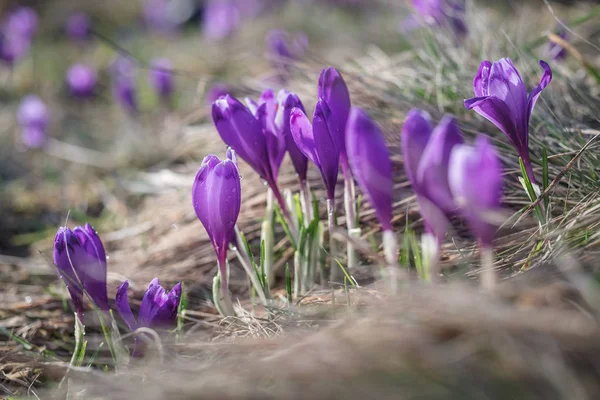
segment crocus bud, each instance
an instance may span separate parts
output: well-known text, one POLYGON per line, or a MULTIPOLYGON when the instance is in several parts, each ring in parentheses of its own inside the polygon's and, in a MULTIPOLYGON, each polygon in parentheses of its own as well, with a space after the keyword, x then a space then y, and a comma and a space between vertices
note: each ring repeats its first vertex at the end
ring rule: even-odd
POLYGON ((83 310, 83 296, 85 292, 100 310, 105 311, 109 310, 106 285, 107 279, 107 265, 104 247, 98 235, 91 225, 87 224, 83 227, 79 226, 72 231, 67 227, 60 227, 57 232, 54 243, 54 262, 57 268, 59 275, 64 282, 74 303, 77 314, 82 320, 83 310))
POLYGON ((460 207, 462 213, 467 220, 473 232, 483 248, 491 248, 493 239, 497 229, 490 214, 499 211, 503 189, 503 174, 501 162, 493 146, 487 137, 479 135, 474 146, 462 145, 456 146, 452 152, 449 168, 449 181, 451 190, 456 202, 460 207))
POLYGON ((451 152, 454 147, 463 142, 462 135, 454 119, 449 116, 445 116, 435 129, 432 129, 430 115, 421 110, 413 109, 407 115, 402 131, 402 147, 406 172, 412 187, 416 194, 420 212, 424 221, 426 232, 434 236, 439 246, 442 244, 449 222, 448 218, 454 213, 456 208, 449 188, 448 177, 448 165, 451 152))
POLYGON ((353 175, 374 209, 384 231, 392 231, 393 182, 392 177, 392 166, 388 149, 382 132, 372 119, 362 109, 354 107, 351 111, 347 126, 346 139, 346 146, 349 161, 353 175))
POLYGON ((345 173, 348 167, 344 136, 346 131, 346 126, 351 106, 350 98, 348 89, 340 73, 334 68, 330 67, 322 70, 319 78, 318 87, 318 97, 327 104, 330 112, 327 116, 326 122, 337 147, 340 152, 340 160, 342 164, 342 168, 345 173))
POLYGON ((271 167, 271 159, 275 159, 275 157, 269 157, 269 150, 267 144, 267 138, 263 131, 262 124, 253 114, 250 109, 246 107, 236 99, 226 94, 213 103, 212 110, 212 115, 213 121, 222 140, 236 152, 238 156, 251 166, 258 174, 264 180, 271 185, 275 183, 276 177, 271 167))
POLYGON ((114 97, 120 106, 128 113, 132 115, 137 113, 138 109, 135 82, 133 78, 125 76, 119 76, 113 83, 113 93, 114 97))
POLYGON ((331 115, 331 111, 326 103, 320 98, 316 105, 313 117, 312 125, 303 111, 299 108, 292 109, 290 117, 290 127, 293 138, 299 150, 319 168, 327 191, 327 198, 332 201, 335 196, 335 187, 337 183, 340 154, 340 151, 326 121, 331 115))
POLYGON ((161 286, 159 281, 156 277, 150 283, 143 297, 140 307, 137 320, 134 316, 128 301, 128 291, 129 283, 126 279, 119 287, 116 294, 115 302, 117 311, 132 332, 141 327, 156 329, 166 329, 173 328, 176 324, 178 308, 181 300, 182 290, 181 283, 178 283, 168 292, 161 286))
POLYGON ((225 0, 210 0, 206 6, 203 19, 203 31, 207 38, 214 40, 221 40, 231 35, 237 29, 240 24, 240 11, 238 7, 234 2, 225 0))
POLYGON ((296 172, 300 181, 305 182, 308 166, 308 159, 299 149, 295 142, 291 132, 290 121, 291 112, 295 107, 305 113, 304 107, 298 96, 283 89, 278 92, 277 101, 278 106, 275 125, 280 128, 285 140, 286 148, 296 172))
POLYGON ((26 55, 29 50, 31 43, 31 39, 18 35, 8 35, 0 31, 0 60, 10 67, 14 66, 14 65, 26 55))
POLYGON ((84 98, 94 95, 98 78, 96 70, 92 67, 84 64, 75 64, 68 69, 66 76, 66 83, 72 95, 78 97, 84 98))
POLYGON ((174 88, 174 77, 171 63, 168 59, 160 58, 161 59, 156 59, 151 62, 151 68, 149 72, 149 80, 151 85, 160 98, 167 101, 171 98, 174 88))
POLYGON ((230 159, 221 160, 215 155, 209 155, 205 157, 194 181, 192 189, 192 198, 193 206, 197 216, 207 231, 218 259, 223 287, 227 288, 226 256, 229 243, 235 232, 235 225, 239 214, 241 203, 241 190, 239 173, 235 161, 234 152, 229 152, 230 159))
POLYGON ((47 135, 47 130, 50 118, 49 112, 47 107, 40 98, 34 95, 28 95, 22 100, 18 110, 17 118, 22 130, 22 141, 27 147, 34 148, 40 148, 46 143, 47 135))
POLYGON ((7 17, 3 25, 3 30, 5 35, 17 35, 25 38, 32 39, 38 28, 39 20, 38 14, 32 8, 21 6, 12 11, 7 17))
POLYGON ((540 65, 544 72, 539 84, 528 94, 523 80, 510 59, 505 58, 493 63, 486 60, 481 63, 473 82, 475 97, 464 101, 465 107, 474 110, 499 128, 509 139, 522 159, 530 180, 534 183, 536 182, 529 155, 528 139, 529 131, 529 121, 535 104, 542 91, 548 86, 552 79, 552 71, 546 62, 540 60, 540 65))
POLYGON ((86 13, 82 12, 78 12, 71 15, 68 19, 65 26, 65 31, 68 37, 73 40, 78 41, 83 41, 89 38, 91 34, 91 21, 89 17, 86 13))

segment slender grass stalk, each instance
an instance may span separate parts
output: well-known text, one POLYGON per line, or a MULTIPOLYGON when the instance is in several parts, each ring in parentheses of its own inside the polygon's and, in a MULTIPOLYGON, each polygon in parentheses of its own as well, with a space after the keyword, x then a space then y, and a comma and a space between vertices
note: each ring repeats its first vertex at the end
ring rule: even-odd
POLYGON ((260 281, 255 269, 252 268, 250 264, 245 261, 236 246, 234 250, 242 266, 249 277, 251 281, 252 285, 256 291, 256 292, 264 306, 268 306, 268 300, 265 294, 264 289, 260 281))
POLYGON ((276 184, 271 184, 273 185, 269 185, 270 188, 274 197, 277 201, 279 205, 280 210, 288 225, 290 231, 293 237, 296 238, 298 237, 298 230, 296 229, 296 225, 289 210, 285 200, 276 184))
MULTIPOLYGON (((354 191, 355 193, 354 180, 350 174, 344 174, 344 201, 347 229, 350 236, 356 227, 356 205, 354 191)), ((351 269, 356 266, 357 254, 353 246, 351 241, 347 241, 347 268, 351 269)))
POLYGON ((261 232, 261 243, 264 243, 264 257, 261 261, 264 266, 264 272, 267 278, 267 288, 271 288, 275 284, 274 258, 274 238, 273 225, 272 220, 267 219, 262 223, 261 232))
POLYGON ((301 295, 301 289, 302 285, 301 284, 303 272, 302 274, 302 258, 300 254, 300 250, 296 250, 294 254, 294 288, 293 293, 296 298, 301 295))
POLYGON ((391 293, 396 294, 397 290, 399 276, 398 269, 399 271, 398 256, 398 247, 396 237, 393 231, 389 230, 385 230, 382 237, 384 254, 385 259, 387 264, 386 269, 389 281, 390 289, 391 293))
POLYGON ((494 268, 494 258, 493 249, 490 247, 481 247, 480 251, 481 261, 481 283, 482 287, 486 290, 493 291, 496 285, 496 276, 494 268))
POLYGON ((335 258, 337 253, 336 244, 333 234, 336 225, 335 220, 335 203, 334 199, 328 199, 327 202, 328 229, 329 231, 329 242, 330 264, 330 283, 332 284, 342 278, 341 271, 338 265, 335 258))
POLYGON ((312 221, 314 217, 313 212, 313 208, 311 207, 310 194, 310 188, 307 180, 299 180, 300 188, 300 196, 302 212, 304 216, 303 220, 306 228, 311 221, 312 221))

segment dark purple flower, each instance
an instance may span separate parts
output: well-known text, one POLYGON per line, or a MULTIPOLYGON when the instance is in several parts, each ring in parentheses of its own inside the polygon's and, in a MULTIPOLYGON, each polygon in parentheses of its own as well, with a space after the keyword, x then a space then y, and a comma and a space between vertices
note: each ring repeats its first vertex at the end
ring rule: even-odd
POLYGON ((445 116, 440 122, 435 129, 432 129, 431 118, 427 112, 417 109, 412 109, 407 116, 402 131, 402 146, 405 169, 411 185, 417 196, 420 211, 424 221, 426 231, 435 237, 439 245, 441 245, 449 224, 448 218, 455 213, 456 209, 448 182, 448 166, 451 153, 455 146, 463 143, 462 134, 453 117, 445 116))
MULTIPOLYGON (((548 48, 548 54, 551 59, 559 61, 566 59, 567 54, 566 50, 562 46, 557 43, 550 41, 548 48)), ((566 30, 560 29, 557 35, 562 39, 566 41, 568 38, 568 34, 566 30)))
POLYGON ((31 43, 31 39, 20 35, 5 34, 4 32, 0 32, 0 60, 12 67, 17 62, 21 59, 28 53, 31 43))
POLYGON ((318 87, 318 98, 326 103, 330 112, 326 117, 326 123, 333 139, 339 151, 340 156, 340 160, 344 174, 347 174, 349 170, 346 149, 346 143, 345 138, 346 126, 351 107, 351 103, 348 89, 340 73, 334 68, 330 67, 322 70, 319 78, 318 87))
POLYGON ((149 72, 149 80, 151 85, 160 98, 167 100, 171 98, 174 90, 174 77, 171 63, 168 59, 160 58, 161 59, 156 59, 151 62, 151 68, 149 72))
POLYGON ((294 108, 298 108, 303 112, 305 112, 304 106, 297 95, 286 90, 283 89, 278 92, 277 99, 277 103, 278 107, 275 124, 282 133, 282 134, 285 139, 286 148, 296 172, 300 181, 305 182, 308 166, 308 159, 299 149, 295 142, 291 132, 290 119, 291 113, 294 108))
POLYGON ((39 19, 36 11, 29 7, 21 6, 12 11, 6 18, 3 23, 2 26, 3 33, 8 36, 17 35, 31 40, 36 32, 38 27, 39 19))
POLYGON ((89 38, 91 34, 91 21, 89 17, 86 13, 82 12, 78 12, 71 15, 68 19, 65 26, 65 31, 68 37, 72 39, 77 41, 81 41, 85 40, 89 38))
POLYGON ((98 78, 96 70, 91 66, 83 64, 75 64, 68 69, 66 76, 66 82, 71 94, 77 97, 89 97, 94 95, 98 78))
POLYGON ((136 321, 128 301, 128 291, 129 283, 126 279, 119 287, 116 294, 115 302, 117 311, 132 332, 141 327, 167 329, 175 326, 177 315, 182 293, 181 283, 177 283, 168 293, 160 284, 159 280, 155 278, 150 283, 143 297, 136 321))
POLYGON ((34 148, 42 147, 46 143, 47 135, 47 130, 50 119, 50 115, 47 107, 40 98, 34 95, 28 95, 21 101, 17 115, 18 122, 22 130, 22 141, 27 147, 34 148))
POLYGON ((462 145, 456 146, 452 152, 449 167, 449 183, 456 202, 460 207, 472 230, 479 240, 482 247, 491 249, 493 239, 497 228, 489 214, 496 211, 500 208, 503 189, 503 172, 500 160, 493 146, 487 137, 479 135, 474 146, 462 145))
POLYGON ((241 192, 240 179, 234 152, 228 152, 228 158, 222 161, 215 155, 209 155, 205 157, 194 181, 192 189, 192 198, 193 206, 197 216, 204 226, 210 238, 217 256, 223 287, 227 289, 226 256, 229 243, 234 234, 234 230, 241 206, 241 192))
POLYGON ((230 87, 226 84, 221 82, 214 82, 208 89, 205 96, 207 103, 212 104, 221 97, 223 97, 231 93, 230 87))
POLYGON ((223 39, 231 35, 238 27, 240 23, 240 10, 235 2, 227 0, 210 0, 206 6, 204 11, 203 26, 204 33, 209 39, 218 40, 223 39))
POLYGON ((104 247, 98 235, 91 225, 87 224, 83 227, 79 226, 72 231, 67 227, 60 227, 57 232, 54 243, 54 262, 61 278, 64 282, 74 303, 77 314, 82 320, 83 310, 83 296, 85 291, 96 306, 103 311, 109 311, 106 283, 107 285, 107 265, 104 247))
POLYGON ((122 56, 118 56, 109 67, 109 70, 112 76, 112 88, 113 96, 119 105, 128 113, 133 115, 138 112, 135 64, 130 58, 122 56))
POLYGON ((473 82, 475 97, 464 101, 465 107, 474 110, 494 124, 505 133, 517 151, 518 155, 522 158, 530 180, 536 182, 530 160, 528 142, 530 117, 536 102, 542 91, 552 81, 552 72, 548 64, 543 61, 539 62, 544 72, 539 84, 528 94, 523 80, 510 59, 504 58, 496 62, 483 61, 473 82))
POLYGON ((374 209, 384 231, 391 231, 393 194, 392 166, 388 149, 382 132, 372 119, 362 109, 354 107, 351 111, 347 126, 346 139, 346 145, 349 160, 353 174, 362 190, 366 195, 374 209))
POLYGON ((413 6, 420 17, 429 25, 448 26, 458 35, 465 35, 468 31, 465 22, 465 8, 464 1, 458 0, 413 0, 413 6))
POLYGON ((313 116, 312 125, 303 111, 299 108, 292 109, 290 117, 290 125, 292 136, 299 150, 319 168, 326 187, 328 200, 334 199, 335 191, 335 187, 337 183, 340 154, 340 151, 333 134, 331 133, 326 120, 331 117, 331 111, 326 102, 321 99, 319 99, 316 105, 313 116))

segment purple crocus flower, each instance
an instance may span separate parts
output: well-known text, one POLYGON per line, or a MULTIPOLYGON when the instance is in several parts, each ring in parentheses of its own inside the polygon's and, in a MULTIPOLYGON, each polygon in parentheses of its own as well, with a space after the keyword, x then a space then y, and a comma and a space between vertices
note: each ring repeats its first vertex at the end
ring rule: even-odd
POLYGON ((205 96, 207 103, 212 104, 220 98, 230 94, 231 90, 229 86, 225 83, 221 82, 214 82, 208 89, 205 96))
POLYGON ((420 212, 423 218, 426 232, 432 235, 436 241, 437 247, 441 246, 449 224, 448 218, 457 210, 448 184, 448 166, 451 153, 454 147, 463 143, 462 134, 453 117, 446 115, 433 130, 429 113, 418 109, 412 109, 407 116, 402 131, 402 147, 406 172, 412 187, 416 194, 420 212))
POLYGON ((158 328, 167 329, 175 326, 177 315, 182 293, 182 288, 181 283, 178 283, 168 292, 161 286, 158 278, 154 278, 150 283, 143 297, 140 307, 137 320, 134 316, 128 300, 128 291, 129 283, 126 279, 119 287, 116 294, 115 303, 118 312, 131 331, 135 331, 139 328, 143 327, 155 329, 158 328))
POLYGON ((503 189, 503 172, 501 163, 497 154, 489 139, 484 136, 478 136, 474 146, 459 145, 454 148, 450 159, 448 177, 451 190, 456 202, 460 207, 472 230, 483 248, 491 249, 494 236, 497 229, 495 224, 490 222, 489 213, 496 211, 500 208, 503 189))
POLYGON ((240 11, 237 5, 233 1, 225 0, 210 0, 206 6, 204 11, 203 26, 203 32, 209 39, 216 40, 221 40, 231 35, 238 27, 240 23, 240 11))
POLYGON ((22 130, 22 140, 25 145, 30 148, 40 148, 46 143, 47 135, 47 129, 49 124, 50 118, 49 110, 43 101, 38 97, 34 95, 27 95, 21 102, 18 110, 17 117, 18 122, 22 130))
POLYGON ((173 70, 170 60, 163 58, 152 60, 151 64, 151 68, 149 72, 149 80, 151 85, 160 98, 167 101, 171 98, 174 90, 174 79, 173 70))
POLYGON ((419 17, 423 19, 426 24, 441 26, 448 26, 453 30, 455 34, 462 36, 468 32, 465 22, 465 8, 464 1, 458 0, 412 0, 413 6, 419 17))
POLYGON ((308 47, 308 37, 303 33, 298 33, 292 36, 288 31, 280 29, 273 29, 267 35, 266 40, 269 53, 276 58, 291 59, 301 59, 308 47))
POLYGON ((227 158, 221 161, 216 155, 209 155, 205 157, 196 176, 192 189, 192 198, 193 206, 197 216, 207 231, 217 256, 223 291, 227 290, 226 256, 229 243, 235 233, 234 230, 241 206, 241 191, 240 178, 236 162, 235 152, 230 151, 227 158))
POLYGON ((75 64, 68 69, 66 76, 66 82, 69 89, 73 96, 84 98, 94 95, 98 78, 96 70, 91 66, 83 64, 75 64))
MULTIPOLYGON (((550 41, 548 47, 548 56, 552 59, 557 61, 561 61, 565 59, 567 55, 566 50, 562 46, 557 43, 550 41)), ((560 29, 557 35, 562 39, 566 41, 568 38, 568 34, 566 30, 560 29)))
POLYGON ((91 34, 91 22, 90 18, 86 13, 82 12, 78 12, 71 15, 67 20, 65 27, 65 31, 68 37, 76 41, 83 41, 89 38, 91 34))
POLYGON ((278 92, 277 99, 278 108, 275 123, 285 139, 286 148, 301 184, 306 181, 308 165, 308 159, 298 147, 292 135, 290 123, 291 111, 296 108, 305 113, 304 106, 297 95, 283 89, 278 92))
POLYGON ((476 97, 465 100, 465 107, 474 110, 498 127, 509 139, 522 159, 530 180, 534 183, 536 182, 530 160, 528 142, 530 117, 536 102, 541 93, 552 80, 552 72, 548 64, 543 61, 539 62, 544 72, 539 84, 528 94, 522 78, 510 59, 505 58, 493 63, 486 60, 481 63, 473 82, 474 90, 476 97))
POLYGON ((388 149, 383 134, 379 128, 366 112, 359 108, 354 107, 351 111, 347 126, 346 139, 346 146, 348 153, 348 157, 354 177, 372 205, 384 231, 392 231, 392 215, 393 191, 392 166, 388 149))
POLYGON ((313 116, 312 125, 302 109, 298 108, 292 109, 290 117, 290 125, 292 136, 299 150, 319 168, 326 188, 328 200, 333 200, 335 196, 335 187, 337 183, 340 155, 340 151, 336 139, 331 131, 327 122, 328 118, 331 118, 331 110, 325 101, 319 99, 315 107, 313 116))
POLYGON ((119 105, 129 114, 134 115, 138 112, 135 66, 134 62, 130 59, 123 56, 118 56, 110 66, 109 69, 112 76, 112 88, 113 96, 119 105))
POLYGON ((21 6, 12 11, 5 20, 3 24, 3 31, 5 35, 17 35, 31 40, 35 34, 38 28, 39 20, 38 14, 32 8, 21 6))
POLYGON ((318 87, 318 96, 320 100, 325 102, 330 112, 325 116, 327 125, 335 144, 339 150, 339 156, 343 172, 346 179, 350 173, 346 151, 346 144, 345 137, 347 120, 350 112, 351 104, 348 88, 341 74, 334 68, 330 67, 322 70, 319 78, 318 87))
POLYGON ((13 66, 26 55, 29 50, 31 43, 31 39, 18 35, 8 35, 0 31, 0 60, 11 67, 13 66))
POLYGON ((97 233, 92 226, 86 223, 84 227, 78 226, 72 231, 67 227, 60 227, 57 232, 54 243, 54 262, 57 268, 59 275, 64 282, 74 303, 76 312, 79 318, 83 320, 83 296, 85 291, 96 306, 103 311, 109 311, 107 292, 107 265, 104 247, 97 233))

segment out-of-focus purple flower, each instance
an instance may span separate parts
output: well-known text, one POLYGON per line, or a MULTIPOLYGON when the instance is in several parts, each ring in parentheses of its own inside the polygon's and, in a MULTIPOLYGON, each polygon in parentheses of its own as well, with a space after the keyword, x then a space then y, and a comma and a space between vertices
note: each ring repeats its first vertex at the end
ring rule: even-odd
POLYGON ((217 256, 223 287, 227 289, 226 256, 229 243, 234 235, 234 231, 241 205, 241 189, 239 172, 235 160, 235 153, 230 151, 227 158, 221 161, 216 155, 209 155, 205 157, 196 176, 192 189, 192 203, 197 216, 205 228, 210 238, 217 256))
POLYGON ((448 166, 451 153, 455 146, 463 143, 462 134, 453 117, 446 115, 433 130, 429 113, 418 109, 413 109, 408 113, 403 127, 401 140, 406 173, 417 196, 420 211, 424 221, 426 231, 434 236, 440 247, 446 233, 449 222, 448 218, 457 211, 453 200, 448 181, 448 166))
POLYGON ((170 11, 170 0, 144 0, 142 7, 142 13, 144 21, 147 27, 152 30, 163 33, 173 33, 178 27, 178 25, 170 11))
POLYGON ((292 35, 287 31, 279 29, 275 29, 268 32, 266 40, 269 52, 273 57, 288 59, 301 59, 308 47, 308 37, 303 32, 292 35))
POLYGON ((110 66, 109 70, 112 76, 112 88, 113 96, 119 105, 128 113, 132 115, 136 114, 138 111, 136 78, 135 69, 135 65, 133 61, 127 57, 119 56, 113 62, 110 66))
POLYGON ((174 90, 174 77, 173 70, 170 60, 163 58, 152 60, 151 64, 151 68, 149 72, 149 80, 151 85, 160 98, 166 100, 170 99, 174 90))
POLYGON ((131 77, 135 75, 135 62, 130 58, 126 56, 118 55, 112 62, 109 66, 108 70, 112 77, 115 78, 121 76, 126 76, 131 77))
POLYGON ((68 37, 72 39, 77 41, 81 41, 85 40, 89 38, 91 34, 91 22, 90 18, 86 13, 82 12, 78 12, 71 15, 67 20, 65 27, 65 31, 68 37))
POLYGON ((493 63, 486 60, 481 63, 473 82, 475 97, 464 101, 465 107, 474 110, 498 127, 509 139, 522 159, 530 180, 536 183, 529 155, 528 139, 529 135, 529 123, 532 111, 539 96, 552 80, 552 72, 548 64, 543 61, 539 62, 544 72, 539 84, 528 94, 522 78, 510 59, 505 58, 493 63))
POLYGON ((468 31, 465 21, 465 6, 464 1, 460 0, 413 0, 413 6, 418 15, 427 25, 449 26, 457 35, 465 35, 468 31))
POLYGON ((50 114, 48 109, 44 102, 38 97, 34 95, 28 95, 21 101, 17 115, 18 122, 22 130, 22 141, 27 147, 34 148, 40 148, 46 143, 47 137, 47 130, 50 119, 50 114))
POLYGON ((81 321, 83 317, 83 297, 84 291, 101 311, 109 311, 107 292, 107 265, 104 247, 97 233, 91 225, 87 224, 83 227, 79 226, 72 231, 67 227, 60 227, 57 232, 54 243, 54 262, 57 268, 59 275, 64 282, 69 292, 81 321))
POLYGON ((212 104, 221 97, 228 95, 231 91, 229 86, 225 83, 220 82, 216 82, 211 85, 207 91, 205 96, 207 103, 212 104))
POLYGON ((181 283, 177 283, 168 293, 161 285, 157 277, 150 282, 150 283, 143 297, 140 307, 137 320, 134 316, 128 301, 128 291, 129 283, 126 279, 119 287, 116 294, 115 303, 118 312, 131 331, 143 327, 155 329, 167 329, 175 326, 177 315, 182 293, 182 288, 181 283))
POLYGON ((334 68, 330 67, 322 70, 319 78, 318 87, 318 98, 325 102, 330 112, 325 115, 327 125, 335 144, 339 150, 339 156, 343 172, 345 177, 349 174, 349 169, 346 151, 346 139, 345 141, 346 126, 351 107, 351 103, 348 89, 342 75, 334 68))
POLYGON ((83 98, 93 96, 95 91, 98 77, 97 75, 97 71, 91 66, 83 64, 75 64, 68 69, 66 76, 66 83, 72 95, 83 98))
POLYGON ((479 135, 474 146, 462 145, 456 146, 452 152, 449 167, 449 183, 456 202, 460 207, 472 230, 479 240, 482 247, 491 249, 493 239, 497 228, 489 214, 496 211, 500 208, 503 189, 503 174, 501 162, 493 146, 487 137, 479 135))
POLYGON ((31 43, 31 39, 18 35, 6 35, 0 32, 0 60, 9 65, 12 66, 26 55, 29 50, 31 43))
MULTIPOLYGON (((565 59, 567 55, 566 50, 562 46, 557 43, 550 41, 548 49, 548 56, 553 60, 561 61, 565 59)), ((568 38, 568 34, 566 30, 560 29, 557 34, 560 38, 566 41, 568 38)))
POLYGON ((231 35, 239 27, 240 21, 240 10, 235 2, 227 0, 210 0, 206 6, 204 11, 203 24, 203 31, 207 38, 214 40, 221 40, 231 35))
POLYGON ((299 108, 292 109, 290 117, 290 125, 292 136, 299 150, 319 168, 327 191, 327 198, 330 200, 334 199, 335 191, 335 187, 337 183, 340 154, 340 150, 337 144, 336 139, 330 130, 326 120, 331 117, 331 110, 325 101, 319 99, 316 105, 313 116, 312 125, 303 111, 299 108))
POLYGON ((17 35, 31 40, 37 31, 39 19, 36 11, 29 7, 21 6, 12 11, 6 18, 2 26, 3 33, 8 36, 17 35))
POLYGON ((346 139, 346 146, 349 160, 353 174, 362 190, 366 195, 374 209, 384 231, 392 231, 393 182, 392 177, 392 166, 388 149, 382 132, 373 120, 362 109, 354 107, 351 111, 347 126, 346 139))

